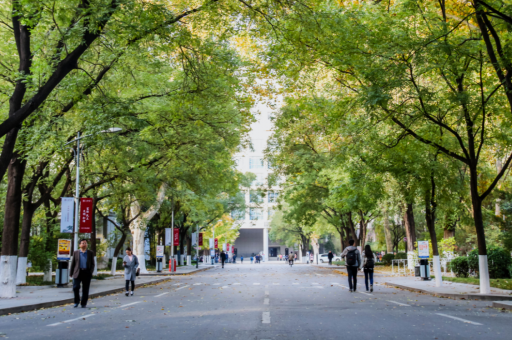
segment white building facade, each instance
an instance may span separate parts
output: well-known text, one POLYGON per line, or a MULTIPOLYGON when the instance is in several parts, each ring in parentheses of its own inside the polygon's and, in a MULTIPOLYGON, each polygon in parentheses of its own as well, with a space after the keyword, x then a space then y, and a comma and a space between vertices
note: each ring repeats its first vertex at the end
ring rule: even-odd
POLYGON ((247 209, 244 214, 239 214, 236 218, 241 224, 240 231, 240 235, 235 242, 235 247, 238 257, 243 256, 245 259, 258 254, 263 255, 263 261, 277 260, 279 255, 285 255, 289 252, 286 247, 270 242, 269 237, 270 222, 277 205, 277 201, 280 191, 279 185, 269 186, 268 180, 269 176, 272 172, 271 166, 264 159, 264 152, 267 146, 267 142, 272 133, 273 125, 271 118, 272 113, 268 108, 262 107, 258 107, 262 113, 258 116, 258 120, 252 124, 250 135, 252 148, 247 148, 241 152, 235 155, 238 170, 244 173, 250 172, 256 175, 255 179, 251 184, 250 188, 243 188, 245 192, 245 198, 247 209))

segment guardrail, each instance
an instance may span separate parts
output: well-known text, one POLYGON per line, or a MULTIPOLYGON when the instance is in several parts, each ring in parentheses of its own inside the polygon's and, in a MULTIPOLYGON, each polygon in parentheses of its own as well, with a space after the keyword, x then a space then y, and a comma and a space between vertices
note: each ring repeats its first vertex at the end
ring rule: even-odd
MULTIPOLYGON (((397 276, 402 275, 406 276, 410 275, 414 275, 414 267, 419 265, 419 259, 414 257, 414 264, 411 269, 409 266, 408 259, 396 259, 392 260, 392 274, 397 276)), ((444 276, 454 276, 453 272, 449 264, 452 259, 440 258, 441 270, 444 276)), ((430 272, 433 273, 433 259, 428 259, 429 262, 430 272)))

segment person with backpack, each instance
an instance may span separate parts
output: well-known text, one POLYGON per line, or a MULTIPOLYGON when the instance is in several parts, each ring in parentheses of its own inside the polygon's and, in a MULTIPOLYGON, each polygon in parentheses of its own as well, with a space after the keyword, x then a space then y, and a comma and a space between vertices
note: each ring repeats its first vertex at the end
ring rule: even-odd
POLYGON ((333 251, 329 251, 328 255, 329 265, 332 265, 332 261, 334 257, 333 253, 331 252, 333 251))
POLYGON ((374 292, 373 291, 373 279, 374 267, 376 259, 375 254, 373 253, 369 244, 368 243, 365 247, 363 254, 363 268, 365 277, 365 281, 366 291, 374 292), (370 282, 370 287, 368 284, 368 279, 370 282))
POLYGON ((345 262, 347 270, 349 283, 349 288, 350 292, 355 292, 357 288, 357 275, 358 269, 362 268, 362 264, 361 255, 358 249, 354 246, 355 240, 349 240, 349 246, 345 248, 342 254, 341 253, 341 258, 345 258, 345 262))

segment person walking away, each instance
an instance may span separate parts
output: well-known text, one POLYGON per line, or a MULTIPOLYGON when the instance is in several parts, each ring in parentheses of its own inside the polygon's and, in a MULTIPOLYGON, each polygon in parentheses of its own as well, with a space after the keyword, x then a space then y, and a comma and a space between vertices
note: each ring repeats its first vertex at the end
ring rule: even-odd
POLYGON ((253 260, 254 260, 253 256, 251 256, 250 259, 251 264, 253 264, 253 260))
POLYGON ((243 256, 240 257, 241 264, 243 264, 243 256))
POLYGON ((222 251, 220 255, 220 259, 222 264, 222 268, 224 268, 225 259, 226 259, 224 251, 222 251))
POLYGON ((357 271, 362 265, 361 255, 357 247, 353 246, 355 242, 354 240, 349 240, 349 246, 345 248, 342 254, 341 253, 341 258, 345 259, 348 276, 349 284, 349 288, 350 292, 355 292, 357 288, 357 271))
POLYGON ((94 256, 93 252, 87 249, 88 244, 86 239, 81 239, 79 245, 80 249, 75 251, 74 250, 70 268, 70 275, 73 279, 74 303, 74 308, 78 307, 79 302, 82 308, 86 308, 89 294, 89 289, 95 265, 94 262, 94 256), (79 290, 82 283, 82 297, 80 300, 79 290))
POLYGON ((373 274, 375 262, 375 254, 373 253, 369 244, 368 243, 365 247, 363 254, 363 269, 365 277, 365 281, 366 291, 374 292, 373 291, 373 274), (369 287, 368 281, 370 281, 370 285, 369 287))
POLYGON ((329 265, 332 265, 332 260, 334 256, 332 253, 332 251, 329 251, 328 255, 329 265))
POLYGON ((288 256, 289 260, 289 265, 292 266, 294 261, 294 257, 293 253, 290 253, 289 258, 288 256))
POLYGON ((125 257, 123 258, 123 262, 125 282, 125 286, 126 290, 125 295, 128 296, 130 295, 133 296, 134 292, 137 269, 139 266, 139 262, 137 256, 132 253, 132 249, 128 246, 125 251, 126 253, 125 257), (128 289, 131 281, 131 291, 128 289))

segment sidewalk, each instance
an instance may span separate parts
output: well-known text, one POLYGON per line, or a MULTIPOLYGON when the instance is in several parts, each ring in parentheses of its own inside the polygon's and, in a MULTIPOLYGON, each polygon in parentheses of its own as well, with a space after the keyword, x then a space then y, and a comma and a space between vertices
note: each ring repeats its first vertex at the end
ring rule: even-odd
MULTIPOLYGON (((17 286, 17 297, 9 299, 0 299, 0 316, 15 313, 17 313, 64 305, 74 303, 73 299, 72 280, 65 288, 58 288, 54 285, 48 286, 17 286)), ((116 273, 115 277, 106 278, 105 280, 92 280, 89 295, 91 299, 115 293, 123 292, 125 283, 124 277, 120 273, 116 273)), ((205 265, 198 268, 192 267, 179 267, 177 273, 157 273, 141 274, 135 282, 137 288, 146 285, 155 284, 170 280, 172 275, 185 275, 200 272, 218 266, 205 265)))

